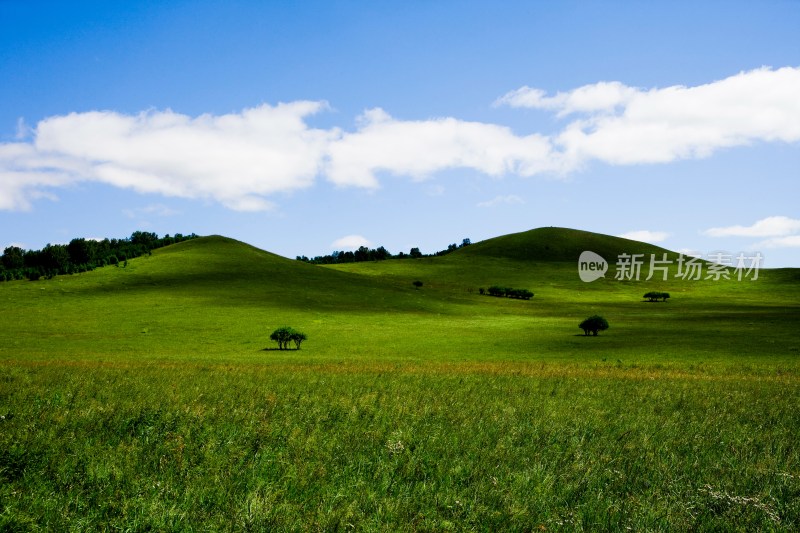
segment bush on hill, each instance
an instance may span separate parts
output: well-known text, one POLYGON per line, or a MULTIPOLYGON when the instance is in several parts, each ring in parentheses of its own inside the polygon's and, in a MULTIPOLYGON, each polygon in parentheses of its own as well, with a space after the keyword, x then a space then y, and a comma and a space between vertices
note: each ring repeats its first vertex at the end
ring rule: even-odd
POLYGON ((584 331, 584 335, 588 336, 591 332, 592 336, 597 336, 599 331, 604 331, 608 329, 609 325, 606 319, 598 315, 594 315, 584 320, 578 327, 584 331))
POLYGON ((280 350, 287 350, 290 342, 294 342, 296 350, 300 350, 301 343, 307 339, 307 335, 301 332, 297 331, 290 327, 286 326, 274 330, 269 339, 277 342, 280 350))
POLYGON ((643 295, 644 299, 645 298, 650 302, 656 302, 660 300, 664 302, 669 298, 670 298, 670 294, 666 292, 651 291, 643 295))
POLYGON ((494 285, 489 287, 488 290, 483 288, 479 288, 479 293, 497 297, 504 297, 527 300, 531 299, 534 295, 534 293, 526 289, 516 289, 494 285))

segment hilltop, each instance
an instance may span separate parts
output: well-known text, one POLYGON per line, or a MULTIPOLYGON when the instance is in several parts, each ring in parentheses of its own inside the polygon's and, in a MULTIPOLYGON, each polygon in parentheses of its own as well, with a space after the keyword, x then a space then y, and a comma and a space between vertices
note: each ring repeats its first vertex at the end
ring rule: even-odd
POLYGON ((529 261, 540 261, 577 262, 579 255, 586 250, 590 250, 610 260, 623 253, 659 254, 664 253, 676 254, 666 249, 642 242, 586 231, 556 227, 543 227, 523 232, 501 236, 474 243, 453 253, 468 257, 490 257, 529 261))

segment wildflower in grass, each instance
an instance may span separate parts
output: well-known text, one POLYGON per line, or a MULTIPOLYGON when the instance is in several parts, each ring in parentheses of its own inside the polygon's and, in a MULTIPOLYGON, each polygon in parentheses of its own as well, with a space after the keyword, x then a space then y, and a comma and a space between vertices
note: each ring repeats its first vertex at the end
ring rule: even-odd
POLYGON ((402 453, 406 448, 401 440, 393 440, 389 439, 386 444, 386 448, 388 449, 390 455, 394 455, 402 453))

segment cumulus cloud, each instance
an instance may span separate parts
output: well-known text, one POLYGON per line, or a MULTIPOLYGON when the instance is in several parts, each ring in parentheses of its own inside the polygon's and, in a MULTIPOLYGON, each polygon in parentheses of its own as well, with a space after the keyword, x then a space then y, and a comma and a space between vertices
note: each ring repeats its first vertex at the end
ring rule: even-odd
POLYGON ((794 219, 784 216, 772 216, 760 220, 749 226, 734 225, 734 226, 711 228, 703 232, 704 235, 715 237, 779 237, 786 236, 796 233, 800 233, 800 219, 794 219))
POLYGON ((141 192, 188 198, 210 198, 236 210, 262 210, 272 205, 264 196, 311 186, 318 173, 328 141, 339 134, 337 130, 321 130, 308 127, 304 118, 323 109, 326 103, 300 101, 276 106, 265 105, 228 115, 191 117, 169 111, 153 111, 133 116, 110 112, 75 113, 45 119, 36 126, 33 143, 13 143, 0 145, 0 209, 24 208, 46 188, 62 186, 81 181, 96 181, 141 192))
POLYGON ((500 206, 501 205, 514 205, 525 204, 524 200, 520 197, 516 195, 506 195, 504 196, 500 195, 490 200, 478 203, 477 206, 480 207, 487 207, 487 208, 500 206))
POLYGON ((619 82, 601 82, 584 86, 568 92, 558 92, 555 96, 547 97, 545 91, 526 86, 510 92, 496 100, 494 106, 506 105, 518 108, 533 108, 549 110, 557 110, 559 117, 578 112, 609 112, 630 102, 638 93, 638 89, 626 86, 619 82))
POLYGON ((646 90, 624 86, 617 82, 603 82, 547 97, 543 91, 524 87, 500 98, 496 104, 552 110, 561 115, 580 113, 584 115, 570 123, 552 141, 575 166, 594 160, 621 165, 645 163, 664 163, 679 159, 708 156, 718 149, 749 144, 758 141, 797 142, 800 137, 800 68, 787 67, 778 69, 763 68, 746 72, 707 84, 693 87, 675 86, 646 90))
POLYGON ((445 117, 416 120, 398 120, 379 107, 363 112, 352 129, 310 127, 307 118, 328 108, 325 102, 300 101, 255 107, 236 113, 192 117, 170 111, 152 111, 131 115, 104 110, 46 118, 30 129, 21 120, 16 142, 0 143, 0 210, 29 209, 37 198, 51 197, 54 190, 82 182, 97 182, 145 193, 187 198, 210 199, 235 210, 254 211, 272 208, 275 194, 308 188, 320 177, 340 186, 377 188, 382 173, 422 180, 447 169, 468 169, 493 177, 513 175, 526 177, 544 173, 566 174, 594 161, 617 165, 665 163, 679 159, 707 156, 720 149, 760 142, 800 142, 800 68, 761 68, 695 87, 676 86, 647 89, 631 87, 617 81, 604 81, 549 96, 544 90, 525 86, 498 98, 495 105, 541 109, 569 119, 560 131, 550 136, 536 133, 521 135, 502 125, 445 117))
POLYGON ((407 175, 419 181, 438 171, 454 168, 469 168, 494 177, 510 174, 528 176, 558 168, 558 156, 552 152, 550 141, 542 135, 517 136, 509 128, 493 124, 463 121, 451 117, 416 121, 397 120, 381 109, 372 109, 364 113, 358 120, 358 131, 344 134, 330 144, 328 153, 329 159, 325 170, 328 178, 338 186, 378 187, 377 173, 382 171, 397 175, 407 175))
POLYGON ((338 239, 331 243, 331 248, 335 250, 345 249, 346 250, 354 250, 359 248, 362 246, 368 247, 372 245, 372 243, 364 237, 360 235, 349 235, 338 239))
POLYGON ((275 106, 264 105, 229 115, 191 117, 169 111, 153 111, 133 116, 110 112, 75 113, 45 119, 36 126, 33 143, 0 144, 0 209, 29 208, 30 201, 48 189, 83 181, 96 181, 141 192, 188 198, 211 198, 235 210, 252 211, 271 208, 270 194, 309 187, 320 174, 337 185, 370 188, 378 187, 377 172, 387 172, 420 180, 438 171, 451 168, 469 168, 491 176, 514 174, 528 176, 555 168, 558 158, 552 153, 549 141, 541 135, 517 136, 508 127, 448 118, 413 121, 395 120, 380 108, 367 111, 358 119, 356 131, 345 133, 336 128, 324 130, 310 128, 304 119, 326 107, 325 102, 297 102, 275 106))
POLYGON ((784 216, 772 216, 757 221, 749 226, 734 225, 732 226, 711 228, 702 232, 705 235, 712 237, 767 237, 753 245, 753 249, 768 248, 791 248, 800 247, 800 220, 784 216))
POLYGON ((642 242, 655 243, 661 242, 665 240, 669 237, 669 233, 665 232, 644 230, 635 230, 637 231, 632 231, 619 235, 619 237, 642 242))

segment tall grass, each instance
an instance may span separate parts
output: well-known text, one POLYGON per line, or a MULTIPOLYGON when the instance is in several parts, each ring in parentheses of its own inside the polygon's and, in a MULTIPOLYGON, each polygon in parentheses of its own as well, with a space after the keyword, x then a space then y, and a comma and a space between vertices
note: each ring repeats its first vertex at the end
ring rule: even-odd
POLYGON ((644 376, 611 366, 598 374, 528 365, 483 369, 404 367, 379 372, 225 366, 184 368, 135 365, 125 369, 91 366, 29 365, 3 369, 0 474, 3 480, 1 522, 6 529, 37 527, 58 530, 80 527, 135 530, 236 529, 376 529, 409 530, 475 529, 664 530, 687 529, 794 529, 800 526, 800 455, 795 443, 800 395, 796 377, 704 376, 695 380, 644 376))

